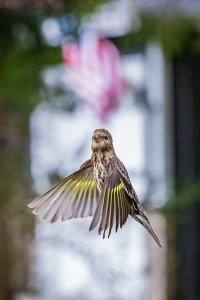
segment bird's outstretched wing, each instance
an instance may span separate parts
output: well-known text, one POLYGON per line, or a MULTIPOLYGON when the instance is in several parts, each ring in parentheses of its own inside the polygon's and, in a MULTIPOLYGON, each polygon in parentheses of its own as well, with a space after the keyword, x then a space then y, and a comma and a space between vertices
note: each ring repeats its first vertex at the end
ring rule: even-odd
POLYGON ((122 162, 117 158, 116 157, 115 162, 116 166, 119 171, 120 176, 119 174, 121 180, 124 184, 125 189, 129 196, 129 200, 131 200, 131 204, 129 214, 137 221, 146 228, 153 238, 157 244, 161 247, 160 241, 159 240, 152 228, 150 223, 139 201, 136 193, 132 185, 127 171, 122 162))
POLYGON ((121 181, 119 172, 114 163, 110 163, 108 167, 108 173, 110 174, 105 180, 99 199, 97 208, 94 217, 90 226, 90 231, 100 222, 99 229, 99 235, 103 230, 103 237, 105 237, 105 233, 108 228, 108 237, 110 236, 113 226, 115 226, 116 233, 120 225, 121 228, 126 221, 129 213, 129 209, 130 203, 129 196, 126 191, 124 187, 124 183, 121 181))
POLYGON ((66 178, 44 194, 40 196, 27 205, 33 209, 33 213, 40 216, 42 220, 47 220, 51 222, 55 222, 60 219, 63 221, 73 218, 93 216, 96 210, 97 206, 98 192, 96 187, 96 183, 93 176, 93 167, 88 163, 87 166, 81 167, 81 169, 66 178))
POLYGON ((129 214, 137 221, 147 229, 157 244, 161 247, 159 240, 154 232, 146 215, 143 210, 136 194, 132 186, 127 172, 125 168, 122 163, 118 160, 114 159, 112 163, 109 164, 108 169, 108 174, 110 174, 106 179, 101 193, 99 199, 98 205, 91 224, 90 226, 90 230, 97 226, 100 221, 99 230, 99 235, 103 230, 103 237, 105 237, 105 233, 108 228, 108 237, 110 236, 113 226, 115 226, 116 233, 120 225, 121 228, 126 221, 129 214))

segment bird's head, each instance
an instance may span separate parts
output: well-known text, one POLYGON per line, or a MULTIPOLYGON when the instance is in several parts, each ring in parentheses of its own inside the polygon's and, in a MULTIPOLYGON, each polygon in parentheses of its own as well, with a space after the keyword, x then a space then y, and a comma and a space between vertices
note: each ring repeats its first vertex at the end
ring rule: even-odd
POLYGON ((110 151, 114 150, 113 147, 113 142, 111 134, 106 130, 104 129, 96 129, 93 134, 92 139, 92 150, 110 151))

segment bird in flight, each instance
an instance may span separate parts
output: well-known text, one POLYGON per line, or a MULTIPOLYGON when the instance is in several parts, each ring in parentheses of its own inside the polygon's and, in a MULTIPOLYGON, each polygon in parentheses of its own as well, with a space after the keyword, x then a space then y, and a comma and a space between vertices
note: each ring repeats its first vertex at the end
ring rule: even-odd
POLYGON ((108 238, 114 226, 116 231, 124 225, 129 215, 146 228, 157 244, 161 247, 160 241, 154 232, 148 219, 139 201, 135 191, 132 185, 127 171, 123 164, 116 155, 114 150, 112 136, 106 129, 96 129, 93 134, 92 139, 92 153, 91 158, 81 165, 79 170, 64 179, 48 191, 38 197, 27 205, 33 209, 33 213, 40 216, 42 220, 47 220, 53 223, 59 220, 65 221, 74 218, 81 218, 91 216, 93 217, 89 230, 91 230, 99 224, 99 234, 103 233, 103 238, 108 229, 108 238))

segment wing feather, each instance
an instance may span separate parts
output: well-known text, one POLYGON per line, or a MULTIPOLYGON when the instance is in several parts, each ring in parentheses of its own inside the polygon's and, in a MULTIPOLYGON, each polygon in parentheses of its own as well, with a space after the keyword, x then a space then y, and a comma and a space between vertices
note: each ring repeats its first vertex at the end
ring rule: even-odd
POLYGON ((109 190, 109 189, 105 191, 105 201, 103 203, 102 216, 99 228, 99 233, 101 233, 101 231, 105 228, 107 221, 107 220, 109 217, 109 203, 108 199, 110 191, 109 190))
MULTIPOLYGON (((160 241, 154 232, 149 221, 140 204, 136 193, 132 185, 127 171, 125 167, 121 161, 116 157, 115 156, 114 162, 118 170, 121 181, 124 184, 125 188, 125 193, 129 195, 128 200, 130 204, 129 207, 129 214, 137 221, 146 228, 158 245, 161 247, 160 241)), ((124 221, 124 217, 123 215, 122 222, 123 223, 124 221)), ((125 206, 125 211, 127 208, 127 206, 125 206)))
POLYGON ((114 164, 110 164, 109 167, 111 170, 108 177, 106 179, 100 195, 98 205, 91 224, 89 229, 92 230, 100 221, 99 229, 99 233, 103 232, 103 237, 105 237, 105 233, 108 228, 108 237, 110 236, 114 223, 115 225, 115 229, 117 233, 119 223, 121 228, 126 221, 128 216, 130 203, 129 204, 128 197, 129 197, 125 190, 123 182, 121 182, 118 170, 114 164))
POLYGON ((109 239, 112 230, 114 219, 114 194, 112 189, 110 200, 110 220, 108 237, 109 239))
POLYGON ((108 202, 107 200, 108 204, 106 219, 106 223, 104 227, 101 229, 104 230, 103 235, 104 239, 105 237, 105 235, 106 231, 110 224, 111 207, 112 205, 111 199, 112 197, 112 191, 113 190, 109 189, 109 194, 107 196, 108 202))
POLYGON ((96 210, 93 218, 89 229, 90 231, 96 227, 100 220, 102 215, 102 213, 104 202, 103 200, 105 195, 105 186, 104 186, 101 193, 99 197, 100 197, 99 201, 98 202, 97 208, 96 210))
MULTIPOLYGON (((73 201, 73 217, 76 218, 79 216, 79 212, 83 201, 85 200, 83 199, 89 199, 86 196, 87 183, 86 179, 84 183, 83 183, 81 188, 79 192, 78 187, 77 189, 76 196, 74 194, 74 199, 70 201, 73 201), (75 200, 76 197, 76 201, 75 200)), ((89 188, 89 184, 88 182, 88 186, 89 188)))
POLYGON ((116 194, 116 199, 115 203, 116 203, 115 207, 116 211, 116 224, 115 231, 117 232, 120 222, 120 212, 119 205, 119 201, 118 190, 116 194))
POLYGON ((38 197, 31 202, 28 206, 33 209, 33 213, 40 216, 42 219, 52 221, 50 222, 55 222, 60 219, 64 221, 72 218, 85 217, 93 215, 97 207, 98 198, 98 194, 95 180, 93 176, 93 167, 89 166, 90 167, 85 167, 72 174, 63 180, 44 194, 38 197))

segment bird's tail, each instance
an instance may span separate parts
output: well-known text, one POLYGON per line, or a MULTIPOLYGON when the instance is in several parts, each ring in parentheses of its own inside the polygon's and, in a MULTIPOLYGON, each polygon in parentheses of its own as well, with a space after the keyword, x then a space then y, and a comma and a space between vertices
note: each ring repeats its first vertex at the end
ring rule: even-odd
POLYGON ((144 211, 142 210, 140 210, 139 214, 135 214, 133 211, 131 214, 131 216, 142 225, 146 228, 151 235, 152 237, 158 245, 158 246, 162 248, 161 244, 158 238, 153 230, 149 221, 144 211))

